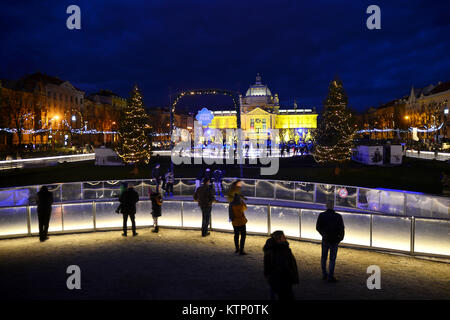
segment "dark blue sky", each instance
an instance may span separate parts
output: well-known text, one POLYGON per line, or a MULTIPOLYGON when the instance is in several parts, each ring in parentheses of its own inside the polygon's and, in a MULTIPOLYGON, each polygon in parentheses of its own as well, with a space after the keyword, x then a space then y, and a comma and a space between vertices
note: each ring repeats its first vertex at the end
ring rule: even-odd
POLYGON ((88 93, 103 89, 110 89, 126 97, 135 82, 141 87, 146 105, 151 106, 167 104, 169 90, 213 87, 236 90, 245 93, 259 71, 273 93, 278 93, 282 104, 289 107, 295 98, 300 106, 304 105, 321 107, 330 81, 335 75, 339 75, 349 96, 349 105, 358 110, 408 94, 411 86, 422 87, 428 84, 450 80, 450 1, 353 1, 215 0, 193 0, 65 1, 31 1, 3 0, 0 9, 0 78, 16 79, 27 73, 39 71, 68 80, 88 93), (73 31, 66 28, 66 8, 72 4, 80 5, 82 17, 82 30, 73 31), (381 7, 382 30, 367 30, 366 25, 366 7, 375 3, 381 7))

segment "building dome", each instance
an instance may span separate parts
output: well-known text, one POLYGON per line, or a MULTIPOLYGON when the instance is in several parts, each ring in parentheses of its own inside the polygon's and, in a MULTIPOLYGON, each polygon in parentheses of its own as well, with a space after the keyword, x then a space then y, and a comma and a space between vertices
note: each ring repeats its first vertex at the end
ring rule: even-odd
POLYGON ((262 84, 260 74, 258 73, 256 77, 256 81, 254 85, 251 85, 247 91, 245 96, 247 97, 258 96, 272 96, 272 94, 270 90, 267 86, 262 84))

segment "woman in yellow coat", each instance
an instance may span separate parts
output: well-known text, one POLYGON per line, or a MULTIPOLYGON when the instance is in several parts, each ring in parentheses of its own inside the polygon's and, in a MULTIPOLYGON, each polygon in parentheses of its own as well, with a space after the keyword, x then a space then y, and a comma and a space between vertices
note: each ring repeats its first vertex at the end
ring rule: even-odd
POLYGON ((246 236, 246 227, 247 219, 244 212, 247 208, 243 198, 239 193, 235 193, 233 201, 230 203, 229 212, 229 217, 232 223, 234 230, 234 240, 236 249, 235 253, 239 253, 241 255, 246 255, 246 252, 244 252, 244 248, 246 236), (240 241, 238 240, 240 235, 240 241))

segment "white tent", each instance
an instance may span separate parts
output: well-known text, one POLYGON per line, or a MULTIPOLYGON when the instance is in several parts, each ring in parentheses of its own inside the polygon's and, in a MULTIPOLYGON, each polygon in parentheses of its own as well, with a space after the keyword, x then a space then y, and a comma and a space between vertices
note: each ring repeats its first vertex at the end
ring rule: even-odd
POLYGON ((122 161, 115 151, 109 148, 101 147, 99 148, 95 148, 95 165, 104 166, 117 166, 124 165, 122 161))

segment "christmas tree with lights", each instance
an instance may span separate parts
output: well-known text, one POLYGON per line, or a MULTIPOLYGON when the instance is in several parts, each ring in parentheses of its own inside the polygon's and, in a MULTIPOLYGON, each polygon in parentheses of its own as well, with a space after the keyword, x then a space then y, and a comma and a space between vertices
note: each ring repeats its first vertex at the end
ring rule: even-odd
POLYGON ((135 85, 128 100, 127 106, 123 109, 118 123, 119 127, 118 131, 119 137, 119 142, 116 151, 125 163, 130 164, 137 164, 148 163, 150 156, 150 147, 145 130, 146 126, 147 126, 148 116, 143 107, 142 96, 137 85, 135 85))
POLYGON ((316 145, 314 155, 315 160, 320 163, 332 163, 339 164, 350 160, 352 154, 351 149, 355 133, 355 129, 353 117, 347 106, 348 100, 341 81, 336 79, 330 83, 328 95, 324 102, 324 111, 314 136, 315 143, 316 145))

